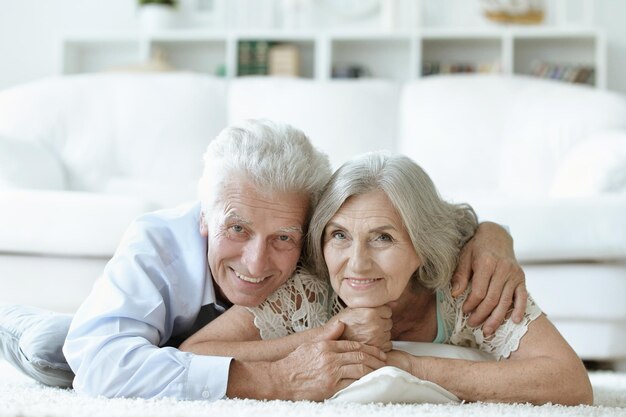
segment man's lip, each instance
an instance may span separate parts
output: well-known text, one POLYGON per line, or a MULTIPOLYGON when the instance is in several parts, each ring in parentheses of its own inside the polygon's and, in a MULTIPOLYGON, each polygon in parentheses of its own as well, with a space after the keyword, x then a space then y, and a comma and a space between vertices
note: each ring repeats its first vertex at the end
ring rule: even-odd
POLYGON ((230 268, 233 272, 237 278, 239 280, 246 283, 253 284, 259 284, 263 282, 269 278, 269 276, 266 276, 261 278, 251 277, 245 274, 243 274, 239 272, 232 268, 230 268))

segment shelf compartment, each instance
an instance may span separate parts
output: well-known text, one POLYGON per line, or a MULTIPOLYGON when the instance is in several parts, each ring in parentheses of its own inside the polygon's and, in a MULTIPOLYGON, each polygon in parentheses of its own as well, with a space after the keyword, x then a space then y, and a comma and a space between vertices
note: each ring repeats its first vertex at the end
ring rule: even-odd
POLYGON ((433 36, 422 39, 421 52, 421 76, 460 72, 501 72, 503 55, 502 37, 492 37, 494 36, 454 38, 446 36, 433 36))
POLYGON ((342 78, 372 77, 389 79, 401 82, 411 79, 411 55, 412 43, 409 37, 385 38, 356 38, 332 39, 331 44, 331 64, 335 77, 342 78))
MULTIPOLYGON (((237 47, 237 54, 236 71, 233 72, 239 76, 252 75, 260 75, 253 70, 251 75, 240 66, 242 47, 250 43, 256 44, 257 48, 260 43, 265 44, 266 51, 262 55, 260 65, 265 67, 266 71, 269 70, 269 50, 272 46, 281 45, 291 45, 295 46, 298 52, 297 58, 299 62, 299 77, 308 78, 315 78, 315 54, 316 44, 314 38, 297 36, 295 37, 287 37, 265 36, 260 34, 238 38, 236 43, 237 47)), ((259 66, 258 62, 251 65, 259 66)), ((256 53, 252 52, 253 56, 256 53)))
POLYGON ((577 81, 592 85, 596 85, 596 52, 598 48, 596 38, 583 35, 572 35, 574 36, 553 37, 531 36, 514 38, 513 72, 517 74, 539 76, 567 81, 574 81, 576 74, 570 75, 572 71, 579 69, 593 72, 592 74, 577 81))
POLYGON ((226 52, 227 48, 225 39, 203 39, 199 38, 187 39, 164 39, 154 38, 150 40, 149 52, 149 56, 154 58, 159 56, 177 70, 184 70, 222 76, 226 76, 226 52))

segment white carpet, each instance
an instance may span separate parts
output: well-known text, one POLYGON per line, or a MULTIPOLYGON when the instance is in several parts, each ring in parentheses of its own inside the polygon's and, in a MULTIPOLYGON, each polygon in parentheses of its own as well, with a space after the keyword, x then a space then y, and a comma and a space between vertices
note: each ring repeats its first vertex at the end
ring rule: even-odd
POLYGON ((238 400, 225 400, 214 402, 161 400, 117 399, 91 399, 78 396, 74 391, 45 387, 14 371, 6 362, 0 360, 0 417, 99 417, 177 416, 186 417, 236 417, 245 416, 264 417, 312 416, 371 417, 438 416, 551 416, 626 416, 626 373, 592 372, 591 377, 595 398, 595 406, 566 407, 550 405, 538 406, 523 404, 513 405, 476 403, 472 404, 448 405, 414 404, 410 405, 354 404, 331 404, 303 402, 238 400))

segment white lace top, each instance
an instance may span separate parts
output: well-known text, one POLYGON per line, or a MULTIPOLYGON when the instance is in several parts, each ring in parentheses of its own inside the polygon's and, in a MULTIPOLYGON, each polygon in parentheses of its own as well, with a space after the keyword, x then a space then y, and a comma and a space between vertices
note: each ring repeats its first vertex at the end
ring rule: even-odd
MULTIPOLYGON (((254 324, 259 329, 262 339, 273 339, 320 326, 344 308, 328 283, 303 270, 298 270, 285 284, 276 291, 261 305, 248 309, 254 316, 254 324)), ((509 357, 510 353, 518 349, 520 340, 528 330, 528 325, 542 313, 530 296, 522 323, 516 324, 508 317, 490 338, 484 336, 481 327, 470 327, 467 323, 468 316, 463 313, 461 308, 468 292, 456 299, 451 296, 450 288, 437 291, 437 310, 438 334, 434 342, 477 348, 490 354, 497 360, 509 357)))

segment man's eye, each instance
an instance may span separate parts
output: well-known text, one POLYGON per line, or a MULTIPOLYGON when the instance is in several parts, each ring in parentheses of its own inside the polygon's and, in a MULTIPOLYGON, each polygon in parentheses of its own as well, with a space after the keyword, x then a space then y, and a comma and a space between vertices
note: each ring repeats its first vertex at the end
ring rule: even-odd
POLYGON ((233 225, 232 227, 231 225, 231 230, 236 233, 241 233, 245 230, 244 229, 241 225, 233 225))
POLYGON ((281 235, 277 237, 279 238, 278 239, 283 242, 289 242, 287 241, 291 240, 290 236, 286 235, 281 235))

